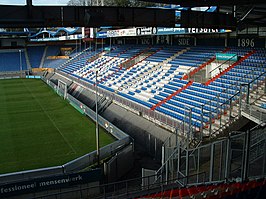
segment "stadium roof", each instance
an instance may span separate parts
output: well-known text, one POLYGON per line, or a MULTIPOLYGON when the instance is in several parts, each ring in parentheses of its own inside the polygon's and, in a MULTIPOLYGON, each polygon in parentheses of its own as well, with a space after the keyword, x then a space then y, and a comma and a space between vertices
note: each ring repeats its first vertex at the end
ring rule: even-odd
POLYGON ((218 5, 216 6, 233 5, 247 5, 252 4, 265 3, 265 0, 251 0, 253 1, 247 0, 166 0, 168 1, 162 0, 141 0, 139 1, 151 2, 167 4, 172 4, 184 6, 190 7, 203 6, 218 5))
POLYGON ((266 4, 265 0, 210 0, 166 0, 168 1, 162 0, 139 0, 142 1, 160 3, 169 4, 173 4, 180 5, 186 7, 210 6, 218 6, 218 12, 223 13, 233 14, 236 17, 239 29, 240 28, 246 26, 244 25, 266 26, 266 4))
POLYGON ((237 26, 240 29, 245 27, 246 25, 265 26, 266 22, 266 5, 265 0, 253 0, 251 3, 250 0, 167 0, 142 0, 142 1, 173 4, 179 5, 187 7, 189 11, 182 11, 180 18, 175 18, 175 13, 170 10, 166 10, 155 8, 112 7, 70 6, 32 6, 32 0, 26 0, 28 6, 12 6, 4 5, 0 6, 0 27, 62 27, 73 26, 78 27, 83 26, 90 27, 109 26, 107 25, 118 26, 157 26, 174 27, 177 23, 181 24, 181 27, 210 28, 222 28, 234 30, 237 26), (192 11, 194 7, 207 5, 208 7, 217 6, 217 10, 211 13, 205 12, 200 13, 192 11))

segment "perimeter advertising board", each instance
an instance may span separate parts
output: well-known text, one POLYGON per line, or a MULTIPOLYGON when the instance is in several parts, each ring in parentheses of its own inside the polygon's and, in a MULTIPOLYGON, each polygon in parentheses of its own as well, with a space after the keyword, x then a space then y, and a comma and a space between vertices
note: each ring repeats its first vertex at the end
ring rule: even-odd
POLYGON ((107 38, 107 32, 97 32, 96 34, 96 38, 107 38))
POLYGON ((167 35, 184 34, 198 34, 215 33, 220 33, 231 32, 231 30, 220 29, 216 29, 200 28, 170 28, 158 27, 157 30, 157 35, 167 35))
POLYGON ((82 39, 84 38, 82 34, 74 34, 76 35, 71 35, 56 37, 46 38, 42 38, 30 39, 30 41, 35 42, 51 41, 59 41, 74 40, 82 39))
POLYGON ((129 29, 123 29, 111 30, 107 31, 107 37, 116 37, 131 36, 136 36, 136 28, 131 28, 129 29))
POLYGON ((138 36, 157 35, 169 35, 188 34, 203 34, 210 33, 208 34, 216 33, 220 33, 231 32, 231 30, 219 29, 198 28, 174 28, 156 27, 136 27, 138 28, 123 29, 111 30, 107 31, 107 37, 119 37, 134 36, 138 36))
POLYGON ((137 36, 150 35, 156 35, 157 33, 157 28, 155 27, 139 27, 137 28, 136 29, 136 34, 137 36))
POLYGON ((99 181, 101 178, 101 169, 95 169, 95 170, 73 174, 66 175, 62 175, 51 177, 39 178, 31 180, 14 183, 0 185, 0 198, 10 196, 19 195, 52 189, 66 188, 74 185, 81 184, 95 182, 99 181))

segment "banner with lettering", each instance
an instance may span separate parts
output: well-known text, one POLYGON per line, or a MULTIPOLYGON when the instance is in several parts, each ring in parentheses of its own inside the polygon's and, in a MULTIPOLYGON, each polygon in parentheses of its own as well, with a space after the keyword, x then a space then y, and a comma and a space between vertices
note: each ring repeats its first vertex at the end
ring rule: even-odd
POLYGON ((62 188, 66 188, 73 185, 88 183, 92 182, 96 182, 101 180, 102 174, 101 169, 96 169, 91 171, 72 174, 67 175, 63 175, 51 177, 42 178, 38 178, 31 180, 8 184, 0 185, 0 198, 9 196, 25 194, 30 193, 32 193, 45 190, 62 188))

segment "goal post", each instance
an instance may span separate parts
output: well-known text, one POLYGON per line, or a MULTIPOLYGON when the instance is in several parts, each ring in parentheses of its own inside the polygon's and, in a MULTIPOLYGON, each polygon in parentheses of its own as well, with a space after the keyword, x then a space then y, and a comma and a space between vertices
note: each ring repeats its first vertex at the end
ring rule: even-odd
POLYGON ((67 83, 61 80, 58 80, 57 89, 57 93, 60 94, 59 92, 62 90, 63 90, 63 98, 66 99, 67 95, 67 83))

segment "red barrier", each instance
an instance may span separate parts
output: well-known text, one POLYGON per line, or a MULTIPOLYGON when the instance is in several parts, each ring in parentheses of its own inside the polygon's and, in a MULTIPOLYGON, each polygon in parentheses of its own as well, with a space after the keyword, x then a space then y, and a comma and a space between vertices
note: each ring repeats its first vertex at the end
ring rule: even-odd
MULTIPOLYGON (((193 70, 194 71, 189 72, 189 74, 184 75, 181 79, 185 80, 189 78, 188 77, 193 75, 199 71, 204 68, 208 65, 214 61, 215 61, 216 57, 215 56, 213 57, 206 62, 202 64, 198 67, 193 70)), ((226 49, 221 52, 224 53, 225 53, 230 50, 230 48, 226 48, 226 49)))
POLYGON ((158 107, 165 103, 173 97, 189 87, 189 86, 193 84, 193 81, 189 81, 187 84, 182 87, 171 94, 164 99, 159 102, 151 107, 151 110, 154 110, 158 107))

